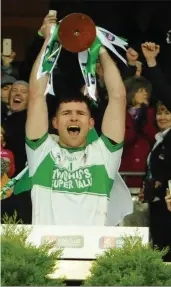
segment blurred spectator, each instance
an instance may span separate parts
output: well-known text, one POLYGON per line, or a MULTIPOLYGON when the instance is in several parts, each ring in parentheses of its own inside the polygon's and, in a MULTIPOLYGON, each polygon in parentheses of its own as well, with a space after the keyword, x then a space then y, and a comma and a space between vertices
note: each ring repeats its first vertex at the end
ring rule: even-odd
POLYGON ((9 102, 10 92, 13 84, 16 80, 15 78, 11 76, 6 75, 2 77, 1 82, 1 122, 3 122, 6 117, 11 113, 9 109, 9 102))
MULTIPOLYGON (((150 82, 143 77, 139 77, 135 76, 125 80, 125 84, 127 95, 127 106, 126 125, 126 129, 123 154, 121 164, 120 171, 131 172, 145 172, 146 168, 146 160, 149 152, 154 141, 154 136, 156 132, 156 129, 154 125, 154 121, 155 117, 153 108, 149 107, 150 96, 152 88, 150 82)), ((131 176, 126 179, 127 187, 134 187, 141 188, 143 180, 142 177, 137 177, 131 176)))
POLYGON ((169 245, 170 251, 164 258, 165 261, 171 262, 171 213, 167 208, 166 201, 165 203, 166 190, 168 187, 168 182, 171 178, 171 111, 166 108, 161 102, 157 105, 156 121, 160 132, 156 134, 156 141, 148 157, 147 163, 148 167, 147 174, 144 186, 144 200, 149 202, 150 214, 150 230, 154 247, 156 245, 161 249, 169 245))
POLYGON ((15 165, 14 156, 12 152, 12 151, 9 150, 5 148, 6 144, 5 133, 4 129, 1 126, 1 148, 0 155, 1 159, 3 158, 6 163, 6 167, 5 171, 7 175, 11 178, 14 175, 15 171, 15 165))

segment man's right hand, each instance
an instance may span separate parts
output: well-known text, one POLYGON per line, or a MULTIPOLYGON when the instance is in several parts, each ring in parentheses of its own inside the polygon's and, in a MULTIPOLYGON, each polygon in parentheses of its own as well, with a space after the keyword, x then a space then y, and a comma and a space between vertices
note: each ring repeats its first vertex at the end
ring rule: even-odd
POLYGON ((151 67, 155 66, 156 64, 156 58, 160 51, 160 46, 155 44, 155 43, 150 42, 146 42, 141 45, 142 52, 146 60, 148 66, 151 67))
POLYGON ((51 27, 54 25, 56 25, 57 21, 57 18, 53 15, 51 15, 47 14, 44 19, 41 27, 39 30, 39 34, 41 34, 44 38, 45 39, 49 36, 51 27))

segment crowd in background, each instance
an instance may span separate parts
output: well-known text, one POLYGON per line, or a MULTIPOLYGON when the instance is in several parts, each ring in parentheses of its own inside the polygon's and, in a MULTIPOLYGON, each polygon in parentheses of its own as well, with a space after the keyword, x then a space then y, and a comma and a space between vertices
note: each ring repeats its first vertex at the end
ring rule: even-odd
MULTIPOLYGON (((149 222, 150 232, 153 243, 161 248, 169 245, 171 249, 171 216, 170 199, 169 195, 167 204, 165 198, 168 192, 168 181, 171 180, 171 82, 167 81, 157 62, 157 56, 165 51, 160 51, 160 47, 157 43, 145 42, 140 47, 142 53, 144 57, 144 62, 140 61, 138 52, 130 46, 127 50, 126 55, 128 66, 123 66, 118 61, 118 65, 125 84, 127 98, 126 129, 123 154, 120 168, 120 172, 125 173, 131 172, 133 175, 124 177, 126 183, 129 188, 138 190, 139 198, 140 202, 148 202, 149 210, 149 222)), ((5 186, 9 178, 14 177, 24 169, 26 165, 25 136, 25 128, 29 90, 29 75, 35 59, 42 45, 48 25, 56 23, 56 17, 47 15, 44 19, 41 27, 33 42, 33 47, 28 54, 25 62, 18 67, 15 66, 15 53, 13 50, 10 56, 6 56, 2 55, 1 72, 1 187, 5 186)), ((85 86, 82 80, 78 79, 77 83, 72 83, 68 76, 61 72, 57 65, 53 72, 55 96, 47 95, 47 101, 49 117, 49 132, 56 135, 58 131, 53 129, 51 124, 59 94, 65 93, 69 93, 69 89, 78 89, 84 93, 85 86), (68 91, 66 87, 66 81, 69 87, 68 91)), ((7 198, 1 201, 1 217, 7 212, 10 216, 17 209, 18 218, 22 219, 24 223, 31 224, 32 207, 30 190, 17 196, 13 195, 10 189, 7 194, 7 198)), ((96 94, 98 107, 94 107, 95 129, 100 136, 102 119, 108 100, 107 93, 105 88, 103 76, 103 71, 99 63, 97 63, 96 72, 98 81, 96 94)), ((165 256, 164 260, 171 261, 171 251, 165 256)))

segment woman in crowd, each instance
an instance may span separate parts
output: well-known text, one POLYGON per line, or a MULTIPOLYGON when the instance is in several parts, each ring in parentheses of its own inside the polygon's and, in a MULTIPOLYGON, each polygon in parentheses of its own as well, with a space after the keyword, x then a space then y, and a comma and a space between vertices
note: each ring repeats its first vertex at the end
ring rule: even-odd
POLYGON ((161 249, 168 246, 170 249, 168 253, 164 257, 164 261, 171 262, 171 208, 169 212, 170 204, 170 196, 166 195, 166 191, 168 187, 168 182, 171 178, 171 110, 168 110, 161 102, 157 104, 156 120, 159 131, 155 136, 156 140, 151 152, 148 157, 147 164, 148 166, 146 179, 144 184, 144 188, 142 192, 143 198, 145 201, 149 202, 150 216, 150 231, 152 239, 153 245, 157 246, 161 249))
MULTIPOLYGON (((127 105, 126 126, 126 130, 124 143, 124 147, 121 165, 120 171, 129 172, 145 172, 146 168, 146 160, 149 152, 154 141, 154 137, 156 132, 156 129, 154 125, 154 109, 149 106, 150 97, 151 91, 151 86, 150 82, 143 77, 134 76, 125 80, 125 84, 127 95, 127 105)), ((141 188, 143 180, 142 177, 131 176, 126 178, 126 184, 130 187, 134 187, 141 188)))

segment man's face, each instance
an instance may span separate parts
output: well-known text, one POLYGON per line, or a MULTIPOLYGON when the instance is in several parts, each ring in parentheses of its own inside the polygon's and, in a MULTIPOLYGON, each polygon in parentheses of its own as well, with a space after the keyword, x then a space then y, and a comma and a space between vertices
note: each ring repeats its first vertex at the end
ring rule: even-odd
POLYGON ((28 100, 28 87, 26 85, 22 84, 14 84, 12 87, 10 95, 9 103, 10 105, 10 110, 14 112, 18 112, 26 109, 27 108, 28 100))
POLYGON ((1 88, 1 101, 6 104, 10 103, 9 102, 9 99, 10 93, 12 86, 12 84, 7 84, 9 85, 6 85, 2 87, 1 88))
POLYGON ((68 147, 81 147, 85 145, 86 143, 86 138, 89 130, 93 128, 94 126, 94 122, 93 118, 91 118, 90 112, 85 102, 69 102, 67 103, 61 103, 57 112, 56 115, 53 120, 53 124, 54 128, 58 129, 59 136, 59 140, 60 144, 61 144, 68 147))

